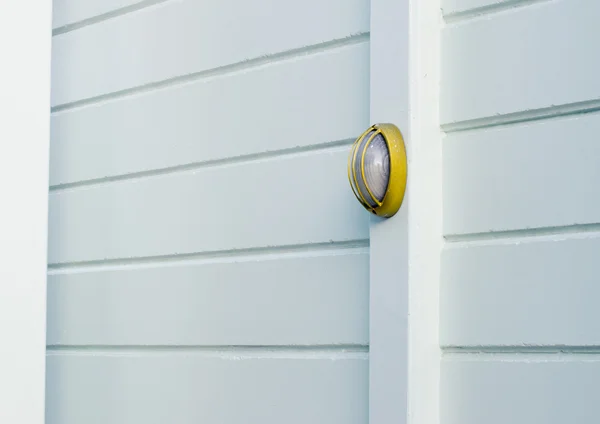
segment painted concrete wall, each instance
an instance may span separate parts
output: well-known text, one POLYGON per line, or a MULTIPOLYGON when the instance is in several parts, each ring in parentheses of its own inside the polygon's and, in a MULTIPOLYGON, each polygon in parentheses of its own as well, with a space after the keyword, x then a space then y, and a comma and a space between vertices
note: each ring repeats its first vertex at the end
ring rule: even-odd
POLYGON ((254 1, 226 0, 200 1, 54 0, 54 12, 49 231, 47 424, 190 423, 367 423, 368 411, 368 216, 356 203, 347 186, 345 167, 349 142, 369 124, 369 1, 361 0, 254 1))
POLYGON ((597 194, 600 183, 600 117, 597 113, 600 96, 600 62, 592 41, 599 36, 600 3, 584 0, 520 1, 475 0, 444 0, 445 26, 442 36, 440 119, 446 135, 443 141, 443 226, 446 242, 442 258, 440 338, 444 350, 441 380, 441 424, 546 424, 599 422, 600 414, 596 388, 600 373, 598 304, 600 207, 597 194))

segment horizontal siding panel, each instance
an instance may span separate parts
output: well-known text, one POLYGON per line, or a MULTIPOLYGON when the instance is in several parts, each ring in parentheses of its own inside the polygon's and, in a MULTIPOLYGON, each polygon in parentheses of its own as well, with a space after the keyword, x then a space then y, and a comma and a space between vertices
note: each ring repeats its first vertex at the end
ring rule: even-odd
POLYGON ((176 423, 180 424, 215 423, 225 424, 274 423, 303 424, 309 423, 366 424, 368 420, 368 361, 364 358, 331 359, 327 358, 300 359, 296 358, 255 359, 237 358, 224 359, 192 354, 120 355, 94 355, 52 354, 47 357, 46 423, 51 424, 127 424, 136 423, 153 424, 176 423))
POLYGON ((502 360, 445 360, 442 365, 441 384, 441 403, 440 410, 441 424, 528 424, 537 423, 552 424, 600 422, 600 405, 598 401, 597 385, 600 378, 600 361, 594 360, 578 361, 574 359, 568 361, 550 360, 546 359, 537 361, 522 357, 520 361, 514 359, 502 360))
POLYGON ((300 2, 282 2, 278 0, 260 0, 249 2, 227 0, 209 2, 183 0, 172 1, 53 37, 52 91, 52 105, 55 106, 189 74, 216 68, 248 60, 337 39, 343 39, 355 34, 369 32, 369 0, 308 0, 300 2))
POLYGON ((600 146, 597 135, 600 131, 600 114, 589 114, 574 118, 538 122, 488 130, 452 133, 445 138, 443 147, 444 199, 444 231, 445 235, 596 223, 600 222, 600 199, 597 194, 600 183, 600 168, 597 163, 600 156, 600 146))
POLYGON ((600 344, 600 312, 597 301, 600 295, 598 280, 600 273, 600 236, 566 239, 555 236, 545 237, 538 241, 514 242, 484 246, 445 249, 442 255, 440 329, 442 345, 458 346, 547 345, 553 346, 566 345, 582 346, 600 344))
POLYGON ((129 8, 147 3, 154 3, 156 0, 62 0, 53 0, 53 28, 59 28, 64 26, 73 24, 125 8, 129 8))
POLYGON ((49 203, 49 264, 57 263, 168 255, 274 246, 349 241, 368 238, 368 216, 356 202, 348 186, 346 168, 348 148, 344 147, 284 157, 202 169, 51 193, 49 203))
POLYGON ((58 113, 52 116, 50 185, 62 184, 232 157, 307 146, 356 137, 368 126, 369 89, 369 46, 366 42, 350 46, 219 78, 213 78, 96 105, 58 113))
POLYGON ((275 257, 261 260, 251 259, 242 262, 192 263, 137 269, 126 268, 70 273, 50 274, 48 280, 48 325, 47 344, 52 345, 285 345, 368 344, 368 254, 364 249, 323 256, 303 257, 275 257))
POLYGON ((600 62, 591 45, 584 41, 597 38, 600 34, 597 19, 600 14, 600 2, 585 0, 564 0, 539 3, 536 7, 518 8, 514 12, 490 15, 488 19, 447 26, 442 33, 442 65, 440 109, 442 125, 524 111, 600 99, 600 62))

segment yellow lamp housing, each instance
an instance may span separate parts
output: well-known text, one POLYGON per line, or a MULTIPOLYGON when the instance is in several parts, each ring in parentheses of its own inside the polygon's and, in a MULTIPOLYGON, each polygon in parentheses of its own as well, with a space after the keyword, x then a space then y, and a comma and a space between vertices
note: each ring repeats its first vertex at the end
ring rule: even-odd
POLYGON ((407 159, 405 145, 401 132, 395 125, 387 123, 372 125, 353 143, 348 160, 348 176, 352 191, 361 204, 370 212, 382 217, 390 217, 396 214, 403 202, 407 181, 407 159))

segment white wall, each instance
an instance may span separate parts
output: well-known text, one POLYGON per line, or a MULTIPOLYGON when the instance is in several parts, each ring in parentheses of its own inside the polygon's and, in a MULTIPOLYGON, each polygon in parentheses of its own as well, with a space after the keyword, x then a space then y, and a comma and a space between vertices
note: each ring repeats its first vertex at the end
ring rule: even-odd
POLYGON ((594 394, 600 368, 597 302, 600 205, 597 193, 600 180, 600 145, 595 131, 599 128, 600 64, 593 41, 599 36, 600 3, 583 0, 522 1, 447 0, 443 2, 446 24, 442 32, 441 123, 447 134, 443 142, 444 233, 446 241, 442 259, 440 336, 444 352, 441 386, 441 423, 446 424, 473 424, 599 422, 600 412, 594 394))
POLYGON ((48 168, 50 81, 51 3, 47 1, 32 2, 0 2, 0 50, 3 54, 0 69, 0 326, 0 422, 38 424, 44 423, 44 397, 46 318, 46 278, 48 199, 48 168))
POLYGON ((410 5, 409 44, 410 144, 409 183, 410 201, 408 205, 409 223, 409 268, 409 335, 408 339, 409 359, 408 410, 408 424, 440 424, 440 375, 441 353, 439 342, 439 294, 441 250, 443 245, 442 228, 442 135, 439 122, 440 50, 440 30, 442 23, 439 0, 411 0, 410 5))
POLYGON ((365 0, 282 2, 274 0, 180 1, 153 2, 56 0, 53 48, 51 166, 50 170, 47 423, 51 424, 108 423, 366 423, 368 414, 368 215, 356 203, 347 185, 345 167, 349 142, 369 125, 369 3, 365 0))

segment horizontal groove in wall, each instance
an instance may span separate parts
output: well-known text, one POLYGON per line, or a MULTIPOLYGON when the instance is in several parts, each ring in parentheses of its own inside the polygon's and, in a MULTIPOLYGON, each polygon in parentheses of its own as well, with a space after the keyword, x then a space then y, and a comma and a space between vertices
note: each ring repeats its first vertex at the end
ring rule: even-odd
POLYGON ((368 359, 369 347, 365 345, 320 345, 308 346, 304 345, 292 346, 166 346, 162 345, 124 346, 89 345, 79 346, 50 346, 47 347, 47 354, 65 355, 113 356, 146 355, 192 355, 235 360, 264 358, 317 359, 368 359))
POLYGON ((580 224, 568 226, 538 228, 480 233, 466 234, 449 234, 444 236, 445 241, 454 247, 461 247, 464 245, 484 245, 502 243, 513 243, 516 241, 540 241, 545 238, 564 239, 568 236, 579 237, 600 236, 600 223, 593 223, 591 224, 580 224))
POLYGON ((295 60, 300 57, 317 54, 360 43, 369 42, 370 33, 360 33, 341 39, 337 39, 313 45, 252 59, 211 69, 174 77, 169 79, 105 94, 98 96, 83 99, 70 103, 58 105, 52 108, 50 112, 55 113, 117 100, 125 97, 180 85, 204 79, 222 77, 276 63, 289 60, 295 60))
POLYGON ((99 23, 131 13, 137 11, 169 1, 170 0, 142 0, 140 2, 88 18, 52 29, 52 35, 54 36, 62 34, 86 27, 87 26, 99 23))
POLYGON ((254 248, 204 252, 188 254, 179 254, 151 257, 146 257, 115 259, 55 264, 48 264, 48 274, 74 273, 131 268, 142 268, 173 265, 178 265, 191 262, 197 263, 235 262, 274 259, 289 257, 300 257, 350 253, 368 253, 369 239, 343 242, 317 243, 302 245, 260 247, 254 248))
POLYGON ((562 353, 585 354, 600 354, 600 346, 577 346, 555 345, 527 345, 505 345, 465 346, 441 346, 444 353, 463 353, 467 354, 490 353, 505 353, 524 354, 547 353, 562 353))
POLYGON ((497 360, 525 362, 530 361, 566 361, 570 360, 577 361, 585 360, 600 361, 600 346, 546 346, 532 345, 510 346, 442 346, 442 355, 444 359, 451 360, 470 360, 493 361, 497 360))
POLYGON ((519 8, 548 2, 554 0, 509 0, 507 1, 493 4, 481 7, 453 12, 443 15, 446 24, 455 24, 479 18, 487 18, 493 14, 509 11, 519 8))
POLYGON ((99 185, 109 184, 115 182, 143 179, 162 176, 180 172, 188 172, 210 167, 226 166, 256 161, 274 159, 321 151, 349 146, 355 139, 344 139, 320 144, 256 153, 234 157, 224 158, 169 167, 158 169, 137 172, 69 183, 55 185, 50 187, 50 192, 59 192, 72 189, 87 188, 99 185))
POLYGON ((523 123, 540 120, 564 117, 581 114, 591 113, 600 111, 600 99, 555 106, 547 108, 517 112, 508 114, 465 121, 445 124, 441 125, 442 130, 448 133, 461 131, 478 130, 495 127, 523 123))

